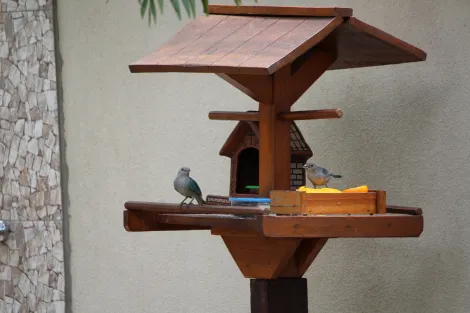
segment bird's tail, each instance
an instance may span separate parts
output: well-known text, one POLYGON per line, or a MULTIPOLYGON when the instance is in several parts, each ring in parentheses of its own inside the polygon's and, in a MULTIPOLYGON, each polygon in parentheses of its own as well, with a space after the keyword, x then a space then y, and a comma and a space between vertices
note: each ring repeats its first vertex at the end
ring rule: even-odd
POLYGON ((342 178, 342 175, 332 174, 329 175, 335 178, 342 178))
POLYGON ((196 199, 199 205, 203 205, 206 204, 206 200, 205 202, 204 200, 201 196, 197 196, 196 199))

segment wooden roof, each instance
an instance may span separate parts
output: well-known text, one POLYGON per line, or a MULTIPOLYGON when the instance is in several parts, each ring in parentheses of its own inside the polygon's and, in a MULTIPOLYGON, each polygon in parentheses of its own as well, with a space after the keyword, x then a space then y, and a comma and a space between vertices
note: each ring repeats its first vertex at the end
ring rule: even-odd
POLYGON ((209 16, 202 16, 190 22, 166 44, 153 53, 133 63, 129 66, 132 73, 147 72, 191 72, 237 74, 249 74, 270 75, 283 66, 293 61, 329 36, 336 36, 338 59, 329 69, 340 69, 421 61, 426 60, 426 53, 411 45, 355 18, 351 17, 353 9, 343 8, 286 7, 209 5, 209 16))
MULTIPOLYGON (((219 154, 223 156, 232 157, 237 150, 240 144, 243 140, 246 134, 251 131, 259 142, 259 123, 254 121, 240 121, 229 136, 220 151, 219 154)), ((295 122, 291 122, 290 139, 290 150, 292 154, 304 157, 307 159, 313 155, 312 151, 302 135, 295 122)))

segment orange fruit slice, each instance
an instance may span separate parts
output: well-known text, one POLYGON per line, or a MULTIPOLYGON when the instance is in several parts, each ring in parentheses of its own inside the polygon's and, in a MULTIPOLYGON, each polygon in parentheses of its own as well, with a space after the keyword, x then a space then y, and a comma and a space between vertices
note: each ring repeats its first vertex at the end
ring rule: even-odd
POLYGON ((368 186, 366 185, 362 185, 364 186, 360 186, 347 189, 343 190, 343 192, 348 193, 367 193, 368 191, 368 186))

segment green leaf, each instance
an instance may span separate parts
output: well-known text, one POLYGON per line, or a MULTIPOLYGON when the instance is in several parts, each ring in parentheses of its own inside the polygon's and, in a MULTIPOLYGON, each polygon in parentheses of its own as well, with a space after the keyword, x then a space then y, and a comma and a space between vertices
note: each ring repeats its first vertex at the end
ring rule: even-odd
POLYGON ((171 0, 171 3, 179 19, 181 19, 181 11, 179 3, 179 0, 171 0))
POLYGON ((164 2, 164 0, 158 0, 159 8, 161 13, 163 14, 164 2))
POLYGON ((148 0, 141 0, 141 8, 140 12, 141 14, 141 18, 143 18, 145 14, 148 4, 148 0))
POLYGON ((188 16, 189 17, 191 17, 191 13, 189 0, 182 0, 182 2, 188 16))
POLYGON ((155 2, 154 0, 150 0, 150 4, 149 17, 149 24, 150 22, 150 16, 152 16, 155 24, 156 22, 156 15, 157 15, 155 2))
POLYGON ((210 14, 208 12, 208 0, 201 0, 203 5, 203 9, 206 15, 210 14))
POLYGON ((197 17, 196 16, 196 10, 195 12, 196 7, 195 0, 189 0, 190 4, 190 6, 192 13, 193 18, 197 17))

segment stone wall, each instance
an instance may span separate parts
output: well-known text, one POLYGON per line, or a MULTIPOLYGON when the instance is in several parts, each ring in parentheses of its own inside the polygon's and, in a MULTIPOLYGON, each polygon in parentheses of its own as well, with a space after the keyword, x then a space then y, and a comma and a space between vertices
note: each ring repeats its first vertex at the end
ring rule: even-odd
POLYGON ((0 88, 0 217, 10 228, 11 232, 6 239, 0 243, 0 313, 20 313, 33 312, 44 313, 65 312, 65 290, 60 175, 59 140, 59 127, 56 84, 55 51, 52 4, 50 0, 1 0, 0 21, 0 61, 1 65, 0 88))

